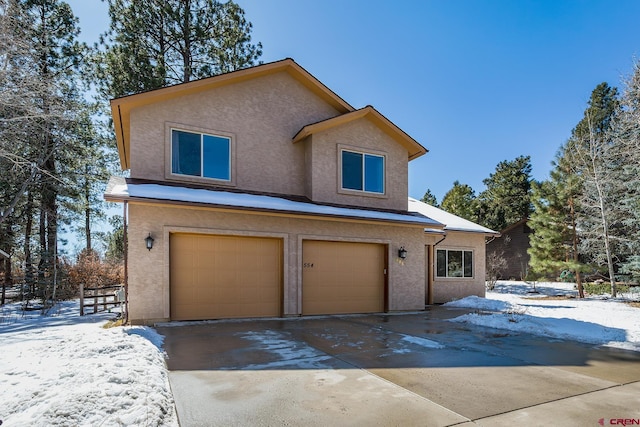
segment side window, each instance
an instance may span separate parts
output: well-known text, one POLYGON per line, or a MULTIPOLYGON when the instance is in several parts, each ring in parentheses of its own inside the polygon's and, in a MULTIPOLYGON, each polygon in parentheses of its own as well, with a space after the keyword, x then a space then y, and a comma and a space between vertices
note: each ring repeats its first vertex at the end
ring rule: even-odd
POLYGON ((385 169, 384 160, 384 156, 366 153, 342 150, 341 155, 341 174, 342 180, 341 185, 341 189, 360 191, 379 194, 384 194, 385 169))
POLYGON ((171 169, 173 174, 193 176, 227 181, 231 180, 231 140, 227 137, 176 130, 172 128, 171 143, 171 169))
POLYGON ((457 277, 472 278, 473 276, 473 251, 451 250, 438 249, 436 259, 436 277, 449 278, 457 277))

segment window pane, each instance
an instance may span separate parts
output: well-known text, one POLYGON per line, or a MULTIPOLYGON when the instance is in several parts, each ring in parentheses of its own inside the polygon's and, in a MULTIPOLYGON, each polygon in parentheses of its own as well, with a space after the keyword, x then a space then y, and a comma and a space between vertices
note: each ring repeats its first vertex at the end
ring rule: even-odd
POLYGON ((448 260, 447 277, 463 277, 462 251, 448 251, 448 260))
POLYGON ((473 277, 473 252, 469 251, 464 251, 464 277, 473 277))
POLYGON ((230 140, 227 138, 208 135, 203 135, 203 176, 205 177, 226 180, 230 180, 230 140))
POLYGON ((187 132, 172 130, 172 173, 187 175, 201 176, 201 135, 187 132))
POLYGON ((363 190, 362 154, 344 151, 342 153, 342 188, 346 189, 363 190))
POLYGON ((384 158, 380 156, 371 155, 365 154, 365 191, 371 192, 382 193, 384 192, 384 158))
POLYGON ((444 250, 437 250, 437 258, 436 265, 437 277, 446 277, 446 271, 447 273, 446 264, 446 251, 444 250))

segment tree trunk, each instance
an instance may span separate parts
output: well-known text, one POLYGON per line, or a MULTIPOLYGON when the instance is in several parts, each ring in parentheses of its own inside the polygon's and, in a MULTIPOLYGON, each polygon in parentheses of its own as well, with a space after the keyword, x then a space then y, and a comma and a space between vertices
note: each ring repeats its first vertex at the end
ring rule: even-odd
POLYGON ((91 215, 90 196, 91 198, 90 189, 90 185, 88 177, 89 175, 89 170, 88 164, 85 168, 85 177, 87 177, 85 180, 84 193, 86 206, 85 207, 85 227, 86 245, 86 249, 87 253, 91 253, 92 249, 91 232, 91 215))
MULTIPOLYGON (((32 234, 33 224, 33 193, 30 191, 27 196, 27 202, 25 208, 25 220, 26 220, 24 232, 24 245, 25 267, 25 283, 28 287, 30 293, 33 294, 35 284, 35 280, 33 272, 33 263, 30 242, 32 234)), ((21 288, 21 300, 25 299, 21 288)))
MULTIPOLYGON (((578 243, 577 225, 575 207, 573 198, 571 197, 569 200, 571 222, 572 228, 572 237, 573 255, 573 259, 576 265, 577 266, 579 262, 578 243)), ((579 298, 584 298, 584 288, 582 282, 580 269, 577 267, 575 273, 576 275, 576 282, 579 295, 579 298)))

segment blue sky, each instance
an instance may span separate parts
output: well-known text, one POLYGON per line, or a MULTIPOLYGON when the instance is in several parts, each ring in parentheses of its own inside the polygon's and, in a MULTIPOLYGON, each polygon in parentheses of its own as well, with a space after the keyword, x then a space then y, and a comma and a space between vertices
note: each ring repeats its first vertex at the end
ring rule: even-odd
MULTIPOLYGON (((428 187, 440 200, 456 180, 469 185, 478 193, 484 189, 483 181, 501 160, 511 160, 520 155, 531 155, 534 179, 546 179, 555 153, 581 118, 591 91, 603 80, 616 87, 630 71, 634 58, 640 59, 640 0, 581 1, 477 0, 237 0, 254 26, 253 39, 263 43, 263 62, 291 57, 357 109, 370 104, 427 148, 430 152, 409 164, 409 194, 420 199, 428 187)), ((108 25, 106 5, 99 0, 69 0, 74 12, 79 17, 83 40, 93 44, 108 25)))

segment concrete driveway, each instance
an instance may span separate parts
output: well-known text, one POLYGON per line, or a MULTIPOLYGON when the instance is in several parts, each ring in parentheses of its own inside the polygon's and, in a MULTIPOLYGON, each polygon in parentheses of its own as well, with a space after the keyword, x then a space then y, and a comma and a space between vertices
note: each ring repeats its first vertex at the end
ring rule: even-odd
POLYGON ((330 426, 334 425, 425 426, 472 425, 493 426, 533 425, 597 426, 600 420, 606 425, 618 419, 640 419, 640 353, 604 348, 445 321, 469 311, 435 306, 426 312, 391 315, 371 315, 240 321, 224 321, 193 324, 167 324, 156 327, 165 339, 170 381, 181 426, 330 426))

